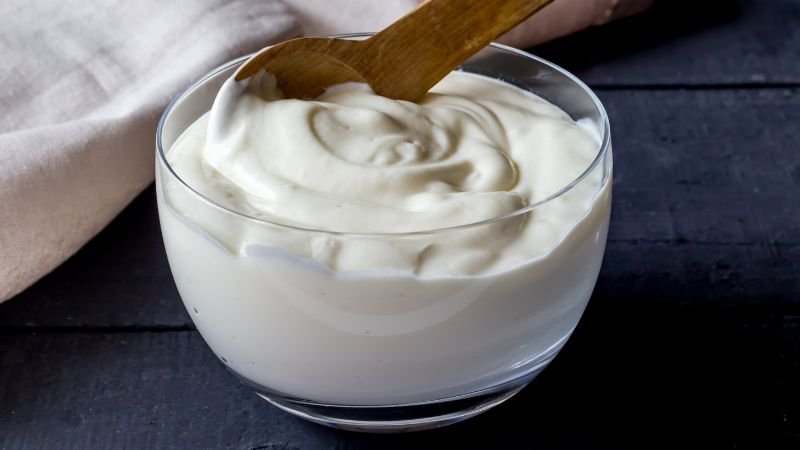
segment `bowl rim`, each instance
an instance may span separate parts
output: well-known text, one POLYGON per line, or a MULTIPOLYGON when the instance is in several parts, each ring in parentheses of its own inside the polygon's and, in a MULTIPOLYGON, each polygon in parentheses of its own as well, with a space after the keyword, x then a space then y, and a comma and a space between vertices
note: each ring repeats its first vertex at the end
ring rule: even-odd
MULTIPOLYGON (((295 225, 252 216, 225 206, 207 197, 190 185, 177 174, 166 158, 166 151, 162 144, 163 129, 172 110, 198 87, 219 73, 242 63, 251 57, 253 53, 236 58, 213 69, 188 86, 172 99, 159 120, 156 132, 156 147, 157 161, 166 168, 170 176, 174 178, 194 195, 210 206, 248 221, 298 231, 343 236, 377 237, 408 236, 436 234, 474 228, 510 219, 527 213, 564 195, 586 178, 606 157, 610 149, 610 122, 606 111, 601 101, 589 87, 572 73, 549 61, 522 50, 497 43, 490 43, 489 47, 537 62, 564 76, 578 87, 590 98, 598 112, 602 123, 601 138, 596 156, 583 172, 559 190, 535 202, 508 213, 474 222, 432 229, 401 232, 352 232, 295 225)), ((350 33, 331 36, 335 38, 350 39, 359 39, 369 37, 375 33, 350 33)), ((604 177, 604 183, 610 182, 610 177, 604 177)), ((602 184, 597 192, 602 191, 602 184)))

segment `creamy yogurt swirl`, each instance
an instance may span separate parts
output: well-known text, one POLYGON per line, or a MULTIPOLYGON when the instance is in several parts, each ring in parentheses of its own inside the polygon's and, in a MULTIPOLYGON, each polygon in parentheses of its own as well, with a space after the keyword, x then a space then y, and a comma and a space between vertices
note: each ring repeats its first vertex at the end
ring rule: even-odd
MULTIPOLYGON (((577 123, 556 106, 515 86, 475 74, 452 72, 417 103, 387 99, 358 84, 338 85, 312 101, 283 99, 272 75, 265 73, 242 83, 227 79, 209 112, 188 128, 166 156, 176 173, 198 192, 234 211, 277 223, 328 231, 358 233, 393 233, 418 232, 474 223, 508 214, 547 197, 568 185, 589 167, 598 152, 599 136, 593 124, 577 123)), ((409 246, 371 247, 359 243, 335 242, 335 251, 320 251, 320 243, 305 245, 255 233, 210 233, 235 252, 242 253, 251 245, 283 248, 293 254, 318 260, 334 270, 398 269, 430 274, 473 274, 531 259, 548 251, 591 207, 601 182, 599 174, 563 196, 509 222, 446 239, 434 234, 428 241, 409 246)))

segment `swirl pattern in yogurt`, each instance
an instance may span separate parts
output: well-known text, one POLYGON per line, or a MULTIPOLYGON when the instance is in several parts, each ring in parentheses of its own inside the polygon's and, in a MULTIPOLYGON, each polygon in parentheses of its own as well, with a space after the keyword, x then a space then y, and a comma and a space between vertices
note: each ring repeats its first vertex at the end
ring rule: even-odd
MULTIPOLYGON (((365 85, 347 84, 334 87, 313 101, 283 99, 271 75, 264 73, 246 82, 226 81, 209 112, 186 130, 167 155, 171 166, 186 183, 211 200, 247 216, 291 226, 346 233, 396 233, 421 232, 471 224, 507 215, 553 195, 578 177, 591 165, 600 143, 594 124, 575 122, 559 108, 515 86, 475 74, 454 71, 418 103, 392 100, 375 95, 365 85)), ((575 187, 568 197, 560 197, 531 214, 447 236, 433 235, 428 242, 387 246, 384 240, 374 246, 328 238, 323 242, 299 243, 287 238, 281 247, 296 255, 318 261, 336 271, 395 269, 425 275, 470 275, 500 270, 545 254, 591 207, 602 179, 595 173, 595 180, 575 187)), ((245 254, 251 246, 274 246, 281 237, 211 233, 234 253, 245 254)))
POLYGON ((611 147, 602 107, 588 90, 548 64, 493 48, 493 59, 475 60, 473 67, 494 72, 510 64, 526 67, 524 85, 552 94, 555 101, 583 119, 576 123, 557 107, 512 85, 465 73, 452 73, 418 104, 381 99, 359 85, 343 85, 312 101, 283 100, 268 75, 241 84, 228 81, 238 62, 216 71, 181 96, 165 114, 159 133, 160 150, 156 181, 161 228, 176 286, 199 332, 225 365, 273 401, 289 398, 342 406, 348 421, 356 404, 386 412, 403 405, 436 402, 468 398, 482 402, 488 389, 504 397, 526 384, 549 363, 570 335, 591 295, 603 259, 611 202, 611 147))

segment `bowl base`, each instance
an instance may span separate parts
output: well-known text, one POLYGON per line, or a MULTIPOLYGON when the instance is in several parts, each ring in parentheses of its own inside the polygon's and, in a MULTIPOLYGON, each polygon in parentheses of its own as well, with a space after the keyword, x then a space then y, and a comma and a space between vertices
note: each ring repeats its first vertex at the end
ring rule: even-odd
MULTIPOLYGON (((282 410, 315 423, 338 429, 360 432, 379 433, 397 433, 419 431, 441 427, 459 422, 477 415, 500 404, 510 398, 522 389, 523 385, 511 391, 484 397, 476 398, 474 404, 451 408, 456 410, 448 413, 445 407, 449 405, 439 404, 436 409, 443 409, 437 414, 430 415, 422 411, 417 411, 418 417, 402 419, 373 418, 376 412, 383 417, 388 411, 377 411, 372 408, 368 409, 347 407, 346 411, 342 411, 343 407, 332 405, 316 405, 311 407, 307 404, 298 404, 289 400, 270 397, 262 394, 258 395, 282 410), (362 416, 361 419, 348 418, 353 416, 362 416)), ((399 407, 380 407, 378 408, 397 410, 401 408, 420 408, 411 406, 399 407)), ((395 411, 398 415, 407 416, 411 411, 395 411)))
POLYGON ((350 431, 376 433, 397 433, 427 430, 453 424, 480 414, 504 402, 520 391, 547 365, 549 360, 524 376, 493 387, 472 393, 437 401, 405 405, 365 406, 334 405, 289 398, 272 392, 266 393, 262 391, 256 393, 275 406, 289 413, 318 424, 350 431))

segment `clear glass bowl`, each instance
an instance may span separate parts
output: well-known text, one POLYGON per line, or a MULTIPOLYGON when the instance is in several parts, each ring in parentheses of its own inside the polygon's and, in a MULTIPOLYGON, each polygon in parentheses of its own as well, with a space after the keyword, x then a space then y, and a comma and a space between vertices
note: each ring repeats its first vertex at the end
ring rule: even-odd
MULTIPOLYGON (((228 369, 273 405, 312 421, 339 428, 378 432, 408 431, 447 425, 478 414, 510 398, 534 378, 557 354, 575 327, 591 295, 602 263, 610 213, 612 160, 608 120, 603 106, 587 86, 558 66, 524 52, 500 45, 491 45, 460 68, 521 86, 560 107, 575 119, 591 120, 603 138, 594 161, 581 175, 548 198, 506 216, 456 227, 413 233, 351 233, 299 228, 245 216, 203 197, 175 174, 165 156, 182 131, 208 110, 220 86, 247 57, 239 58, 212 71, 186 90, 168 106, 158 126, 156 167, 159 216, 168 257, 180 295, 199 332, 228 369), (382 270, 336 273, 312 260, 302 259, 281 249, 285 243, 314 246, 321 242, 367 246, 378 253, 477 235, 489 245, 517 222, 553 213, 577 191, 592 189, 596 200, 548 253, 507 270, 476 276, 423 277, 382 270), (226 248, 224 236, 259 234, 261 245, 240 249, 226 248)), ((368 34, 346 36, 359 40, 368 34)))

